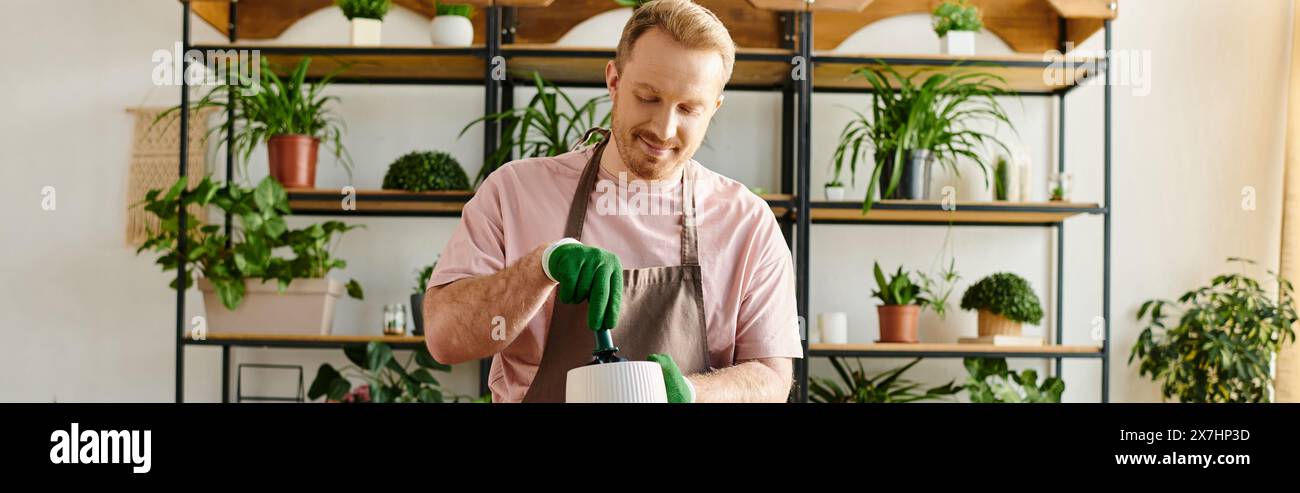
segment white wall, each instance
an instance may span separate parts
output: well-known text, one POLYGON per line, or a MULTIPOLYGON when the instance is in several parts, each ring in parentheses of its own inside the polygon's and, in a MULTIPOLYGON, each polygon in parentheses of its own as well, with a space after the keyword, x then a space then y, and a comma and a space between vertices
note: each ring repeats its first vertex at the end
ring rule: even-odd
MULTIPOLYGON (((8 232, 0 240, 0 348, 0 401, 167 401, 172 399, 174 294, 165 287, 170 278, 123 244, 124 206, 132 122, 124 107, 176 104, 179 90, 150 84, 150 54, 179 40, 180 3, 169 0, 122 2, 64 0, 56 10, 37 0, 20 0, 0 22, 0 49, 10 70, 0 71, 4 115, 0 134, 0 182, 8 232), (58 211, 40 211, 40 189, 46 184, 57 187, 58 211), (107 19, 132 19, 127 31, 107 19)), ((1132 87, 1115 87, 1111 399, 1118 401, 1156 401, 1156 387, 1124 364, 1139 328, 1131 318, 1142 299, 1178 294, 1223 270, 1227 255, 1251 256, 1275 267, 1279 241, 1283 112, 1289 59, 1290 1, 1124 1, 1114 35, 1116 49, 1150 51, 1150 96, 1135 95, 1132 87), (1243 185, 1257 189, 1259 210, 1245 212, 1238 206, 1243 185)), ((481 132, 474 129, 457 141, 459 127, 482 111, 481 88, 336 86, 360 188, 376 188, 390 160, 413 149, 445 149, 458 157, 472 175, 480 165, 481 132)), ((846 226, 817 225, 813 230, 811 312, 849 311, 851 341, 866 342, 877 336, 869 270, 873 259, 889 266, 929 267, 946 232, 942 227, 846 226)), ((382 304, 404 301, 413 268, 432 259, 455 226, 454 219, 363 219, 367 229, 350 233, 337 252, 351 263, 338 277, 356 277, 367 289, 367 301, 343 300, 337 312, 336 332, 358 333, 378 325, 382 304)), ((779 95, 732 91, 697 159, 752 186, 777 189, 779 95)), ((963 277, 953 304, 967 284, 991 272, 1007 270, 1027 277, 1045 301, 1052 300, 1055 235, 1044 228, 955 228, 956 264, 963 277)), ((1066 343, 1087 344, 1090 319, 1100 313, 1101 219, 1087 216, 1067 223, 1066 343)), ((1067 166, 1076 176, 1075 200, 1102 201, 1102 88, 1086 86, 1069 95, 1067 166)), ((1036 195, 1042 196, 1047 169, 1055 167, 1054 101, 1028 98, 1009 104, 1023 145, 1035 165, 1036 195)), ((842 52, 935 53, 938 45, 923 16, 906 16, 877 23, 847 40, 842 52)), ((818 94, 814 100, 813 188, 824 182, 831 147, 848 114, 840 105, 864 106, 867 96, 818 94)), ((191 401, 219 401, 219 350, 188 348, 185 398, 191 401)), ((343 43, 347 23, 331 8, 302 19, 275 43, 343 43)), ((238 349, 235 361, 303 364, 308 384, 320 362, 344 363, 338 352, 238 349)), ((1099 388, 1098 362, 1068 362, 1065 374, 1068 401, 1096 401, 1099 388)), ((425 44, 425 19, 399 8, 387 17, 384 34, 386 44, 425 44)), ((974 332, 974 315, 954 310, 945 322, 923 314, 923 340, 945 341, 974 332)), ((936 382, 963 377, 959 361, 928 360, 909 373, 913 379, 936 382)), ((460 364, 444 383, 459 394, 476 391, 477 368, 460 364)), ((345 186, 347 177, 327 158, 321 161, 319 186, 345 186)), ((594 22, 565 40, 585 45, 610 28, 594 22)), ((193 22, 195 42, 221 42, 223 37, 198 19, 193 22)), ((1005 52, 996 37, 981 37, 981 52, 1005 52)), ((250 163, 256 181, 266 174, 263 152, 250 163)), ((886 369, 904 360, 868 361, 869 368, 886 369)), ((814 372, 830 376, 825 360, 815 360, 814 372)), ((1083 48, 1101 49, 1099 35, 1083 48)), ((599 91, 572 91, 585 98, 599 91)), ((294 218, 295 226, 314 219, 294 218)), ((202 306, 193 294, 189 306, 202 306)))

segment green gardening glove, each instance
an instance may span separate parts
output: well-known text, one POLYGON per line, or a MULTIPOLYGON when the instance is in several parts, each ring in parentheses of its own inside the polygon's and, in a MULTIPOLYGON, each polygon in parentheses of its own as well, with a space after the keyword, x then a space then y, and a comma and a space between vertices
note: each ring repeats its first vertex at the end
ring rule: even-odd
POLYGON ((554 244, 545 251, 542 258, 545 274, 559 284, 558 300, 564 303, 575 304, 588 301, 588 327, 594 331, 611 329, 616 326, 620 312, 623 283, 621 262, 615 254, 599 248, 587 246, 567 238, 554 244))
POLYGON ((669 403, 691 403, 695 401, 695 393, 693 385, 683 375, 674 361, 668 354, 651 354, 646 358, 650 361, 658 363, 662 368, 669 403))

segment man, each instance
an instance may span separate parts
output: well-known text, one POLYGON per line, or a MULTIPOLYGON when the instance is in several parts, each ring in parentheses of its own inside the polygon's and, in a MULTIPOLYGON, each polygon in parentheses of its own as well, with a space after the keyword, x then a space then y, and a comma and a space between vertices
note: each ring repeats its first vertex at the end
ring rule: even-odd
POLYGON ((619 347, 618 356, 661 363, 670 402, 785 402, 792 383, 792 358, 801 357, 791 256, 768 205, 743 185, 707 169, 692 159, 720 105, 734 65, 735 44, 717 17, 702 7, 684 0, 661 0, 641 5, 625 27, 614 59, 606 65, 606 82, 612 102, 612 128, 601 142, 554 157, 525 159, 509 163, 488 176, 466 208, 430 279, 424 305, 427 344, 433 358, 450 365, 494 355, 489 384, 495 402, 563 402, 566 372, 591 361, 597 340, 619 347))

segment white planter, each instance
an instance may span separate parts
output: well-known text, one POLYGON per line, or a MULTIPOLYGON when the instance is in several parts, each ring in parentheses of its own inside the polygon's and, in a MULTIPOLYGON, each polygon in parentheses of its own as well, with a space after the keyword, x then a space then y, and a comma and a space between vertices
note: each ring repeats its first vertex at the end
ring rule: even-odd
POLYGON ((473 26, 469 18, 453 15, 435 16, 431 23, 431 36, 433 45, 454 46, 470 46, 473 41, 473 26))
POLYGON ((354 46, 375 46, 381 44, 381 35, 382 21, 378 19, 360 18, 355 18, 351 20, 351 44, 354 46))
POLYGON ((825 196, 828 201, 839 201, 843 200, 846 188, 842 186, 825 186, 825 196))
POLYGON ((942 49, 943 53, 947 55, 960 56, 973 56, 975 53, 975 31, 950 31, 941 39, 942 49))
POLYGON ((241 304, 233 311, 228 310, 221 302, 211 283, 201 278, 197 282, 204 299, 207 333, 297 334, 304 335, 329 335, 331 331, 335 303, 345 290, 344 283, 331 279, 295 279, 284 293, 279 293, 276 281, 264 283, 257 279, 245 280, 245 295, 241 304))
POLYGON ((818 314, 818 326, 821 342, 828 344, 847 344, 847 314, 844 312, 826 312, 818 314))
POLYGON ((647 361, 626 361, 605 364, 580 366, 569 371, 566 376, 566 403, 668 403, 662 367, 658 363, 647 361))

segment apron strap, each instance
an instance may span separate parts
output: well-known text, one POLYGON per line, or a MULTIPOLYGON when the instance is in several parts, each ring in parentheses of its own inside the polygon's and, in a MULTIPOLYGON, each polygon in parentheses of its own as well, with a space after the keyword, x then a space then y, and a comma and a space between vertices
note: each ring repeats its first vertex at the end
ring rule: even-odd
MULTIPOLYGON (((612 139, 610 130, 597 127, 588 130, 581 142, 586 142, 595 131, 605 135, 603 140, 596 145, 583 171, 569 209, 565 227, 565 236, 580 240, 591 195, 595 187, 600 168, 600 160, 607 145, 612 139)), ((696 224, 696 210, 695 191, 696 171, 694 162, 688 161, 684 166, 684 179, 682 184, 683 198, 683 212, 681 238, 681 265, 694 266, 699 265, 698 252, 698 242, 696 224)))

